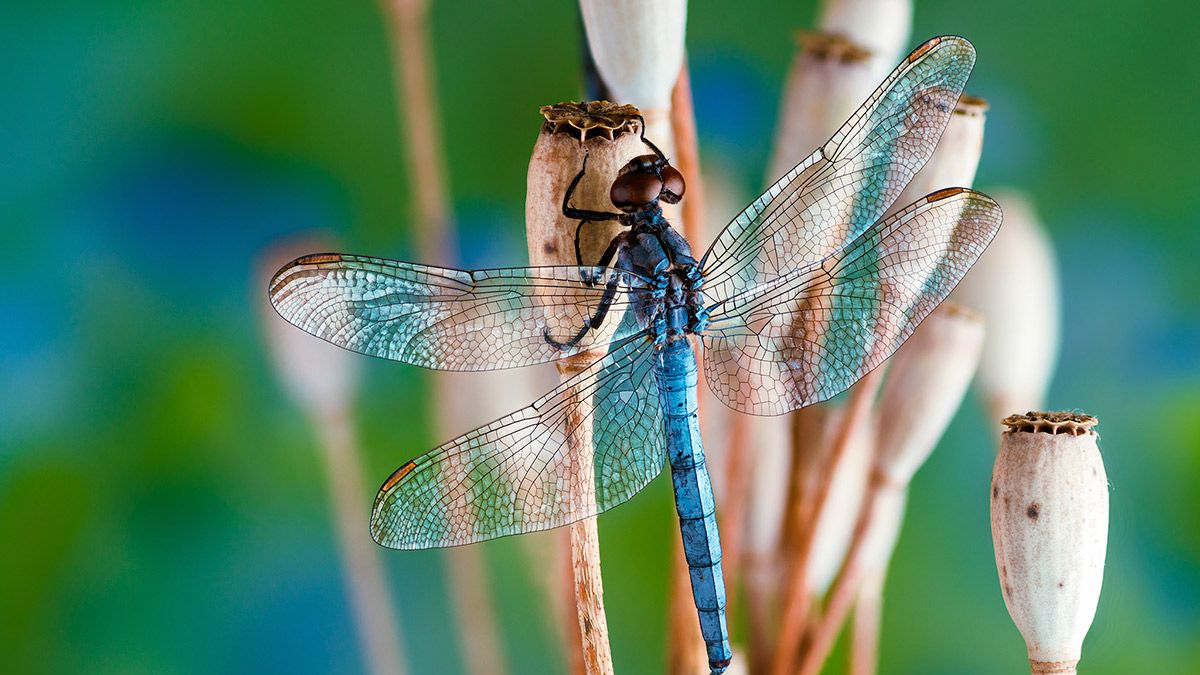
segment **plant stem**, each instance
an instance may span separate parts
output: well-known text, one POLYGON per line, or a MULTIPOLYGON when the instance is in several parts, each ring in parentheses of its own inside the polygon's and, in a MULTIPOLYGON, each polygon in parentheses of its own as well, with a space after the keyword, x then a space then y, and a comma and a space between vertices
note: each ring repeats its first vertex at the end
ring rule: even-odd
POLYGON ((406 140, 407 172, 414 206, 416 246, 420 259, 431 262, 441 262, 449 258, 451 238, 447 192, 445 185, 446 170, 440 146, 441 136, 428 47, 427 0, 380 0, 390 32, 395 94, 397 101, 401 136, 406 140))
POLYGON ((330 497, 330 505, 338 539, 344 579, 367 671, 378 675, 406 673, 400 644, 398 622, 391 603, 391 592, 377 551, 367 535, 368 512, 362 507, 370 501, 362 489, 363 473, 348 413, 342 411, 315 421, 322 447, 330 497))
MULTIPOLYGON (((451 243, 454 237, 448 194, 431 60, 429 56, 426 0, 380 0, 389 30, 395 93, 399 110, 400 134, 405 139, 408 178, 414 213, 414 237, 419 259, 435 263, 453 264, 455 257, 451 243)), ((503 654, 494 612, 487 590, 486 565, 478 548, 464 547, 446 551, 444 555, 451 588, 451 600, 460 629, 467 671, 475 675, 502 675, 505 671, 503 654)), ((433 406, 442 419, 453 412, 454 389, 443 374, 435 373, 431 379, 433 406)))
POLYGON ((861 378, 851 391, 826 467, 826 474, 822 478, 813 502, 811 524, 802 534, 796 549, 796 557, 784 585, 784 605, 781 614, 772 672, 778 675, 789 675, 796 672, 796 661, 812 601, 808 578, 815 527, 827 500, 832 482, 832 474, 845 454, 856 427, 868 423, 872 403, 882 378, 883 368, 877 368, 861 378))
POLYGON ((875 675, 878 662, 878 652, 882 604, 882 595, 885 570, 873 570, 864 581, 859 590, 854 610, 854 618, 849 675, 875 675))

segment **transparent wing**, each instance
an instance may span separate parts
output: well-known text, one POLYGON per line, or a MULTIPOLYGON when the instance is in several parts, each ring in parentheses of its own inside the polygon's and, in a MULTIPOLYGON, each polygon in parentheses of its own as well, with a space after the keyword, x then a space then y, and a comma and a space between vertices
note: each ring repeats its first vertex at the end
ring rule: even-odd
POLYGON ((462 545, 503 536, 553 528, 600 513, 631 498, 661 472, 665 459, 664 425, 654 367, 656 353, 649 338, 638 335, 613 348, 610 353, 529 406, 453 440, 403 465, 385 482, 377 496, 370 525, 376 542, 391 548, 413 549, 462 545), (575 447, 595 448, 590 462, 577 456, 575 447))
POLYGON ((975 62, 975 50, 969 42, 959 37, 936 37, 920 46, 903 61, 829 141, 764 192, 722 231, 702 260, 707 297, 724 299, 775 277, 824 259, 862 234, 882 216, 934 150, 975 62))
POLYGON ((703 332, 705 377, 717 397, 734 409, 760 415, 781 414, 837 395, 890 356, 921 321, 946 297, 990 242, 1001 224, 1001 208, 986 195, 961 188, 950 188, 929 195, 871 228, 842 251, 818 263, 794 271, 711 307, 711 325, 703 332))
POLYGON ((282 268, 270 282, 270 299, 281 316, 304 331, 352 351, 436 369, 464 371, 488 370, 544 363, 605 345, 642 329, 617 330, 626 307, 647 285, 636 275, 610 268, 574 267, 540 267, 464 271, 369 257, 339 254, 306 255, 282 268), (562 350, 546 338, 561 344, 577 336, 601 306, 607 286, 612 286, 612 304, 600 328, 587 331, 576 345, 562 350))

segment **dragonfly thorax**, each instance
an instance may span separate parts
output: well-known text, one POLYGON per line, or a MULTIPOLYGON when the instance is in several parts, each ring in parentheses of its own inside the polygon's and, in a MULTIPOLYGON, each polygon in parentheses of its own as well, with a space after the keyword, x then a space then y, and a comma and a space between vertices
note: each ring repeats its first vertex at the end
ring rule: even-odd
POLYGON ((703 280, 696 265, 676 265, 667 271, 654 276, 654 291, 647 295, 639 310, 645 324, 651 327, 656 344, 662 346, 669 342, 685 337, 689 333, 700 333, 707 325, 708 321, 706 308, 699 290, 703 280))

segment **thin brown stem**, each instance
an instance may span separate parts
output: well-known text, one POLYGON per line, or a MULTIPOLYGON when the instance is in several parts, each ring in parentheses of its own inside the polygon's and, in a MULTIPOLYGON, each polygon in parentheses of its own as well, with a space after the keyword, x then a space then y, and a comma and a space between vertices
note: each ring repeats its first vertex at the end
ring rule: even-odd
POLYGON ((414 229, 417 251, 423 261, 444 262, 450 254, 451 234, 444 162, 441 150, 441 136, 428 45, 427 0, 381 0, 390 32, 395 93, 400 113, 400 132, 406 143, 407 168, 416 221, 414 229))
MULTIPOLYGON (((448 194, 432 65, 428 45, 427 0, 380 0, 389 31, 395 96, 397 101, 399 130, 405 141, 408 180, 413 207, 414 235, 418 255, 422 260, 453 265, 452 241, 454 237, 448 194)), ((450 594, 461 633, 461 642, 468 671, 474 675, 503 675, 505 667, 494 610, 487 592, 486 565, 478 549, 458 548, 444 552, 452 589, 450 594)), ((434 408, 444 417, 451 400, 450 385, 443 375, 433 374, 432 381, 434 408)))
POLYGON ((849 671, 851 675, 875 675, 878 661, 878 651, 881 617, 884 570, 872 570, 861 585, 854 608, 854 618, 849 671))
POLYGON ((796 550, 796 556, 784 585, 784 604, 781 614, 772 671, 777 675, 789 675, 796 671, 796 659, 805 629, 806 620, 813 602, 808 577, 810 569, 815 528, 827 501, 832 482, 832 472, 841 462, 857 427, 868 422, 872 404, 882 378, 883 370, 878 368, 863 377, 852 389, 827 461, 825 474, 822 478, 813 501, 811 517, 807 521, 810 525, 801 535, 796 550))
POLYGON ((569 529, 559 531, 559 559, 562 583, 561 602, 556 603, 557 618, 561 621, 567 664, 567 671, 573 675, 585 675, 585 670, 580 623, 577 619, 576 586, 576 578, 571 545, 572 536, 569 529))
POLYGON ((666 672, 672 675, 695 675, 707 669, 707 660, 702 639, 699 631, 688 571, 681 542, 677 538, 671 559, 669 604, 668 609, 668 647, 666 672))
POLYGON ((686 196, 681 203, 684 235, 694 245, 700 245, 704 238, 704 193, 700 168, 698 141, 688 65, 685 57, 675 86, 672 91, 671 122, 675 146, 674 164, 683 175, 687 188, 686 196))
MULTIPOLYGON (((613 668, 604 603, 599 540, 596 517, 589 517, 570 525, 570 547, 574 585, 574 593, 581 640, 583 671, 588 675, 612 675, 613 668)), ((570 499, 595 506, 594 449, 591 426, 585 422, 591 417, 590 400, 581 394, 575 397, 575 403, 568 415, 567 428, 571 430, 568 446, 572 459, 579 468, 576 472, 577 480, 572 483, 579 488, 579 493, 572 492, 570 499)), ((584 352, 556 362, 562 380, 568 380, 602 357, 603 353, 584 352)))
POLYGON ((875 515, 878 491, 873 484, 869 489, 857 522, 848 553, 829 593, 829 599, 813 633, 812 641, 802 655, 799 669, 794 669, 788 672, 797 672, 801 675, 817 675, 832 648, 858 592, 865 572, 864 565, 865 546, 872 523, 877 520, 875 515))
POLYGON ((344 580, 368 672, 378 675, 406 673, 400 642, 398 622, 391 601, 391 594, 378 552, 367 533, 368 514, 363 505, 370 502, 363 490, 363 475, 359 454, 347 413, 343 411, 315 421, 320 436, 329 488, 331 509, 338 539, 344 580))

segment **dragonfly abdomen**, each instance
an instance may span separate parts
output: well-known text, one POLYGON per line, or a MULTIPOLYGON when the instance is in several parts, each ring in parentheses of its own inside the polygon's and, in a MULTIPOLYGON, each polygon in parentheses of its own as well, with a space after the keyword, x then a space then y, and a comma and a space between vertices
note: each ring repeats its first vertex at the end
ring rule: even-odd
POLYGON ((697 366, 690 343, 685 337, 669 341, 662 351, 658 377, 667 438, 667 451, 685 555, 702 635, 705 641, 712 673, 722 673, 732 657, 725 614, 726 594, 721 563, 721 548, 715 513, 715 503, 700 436, 697 413, 697 366))

